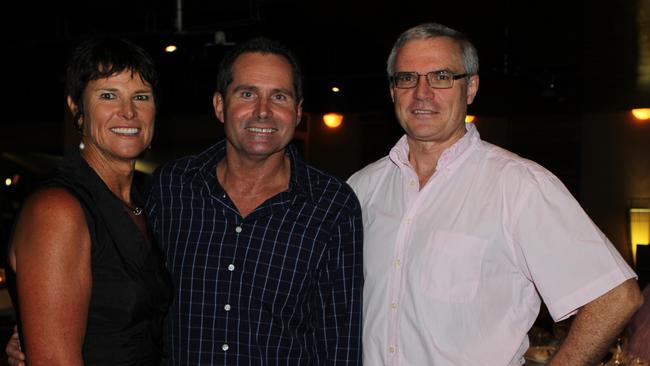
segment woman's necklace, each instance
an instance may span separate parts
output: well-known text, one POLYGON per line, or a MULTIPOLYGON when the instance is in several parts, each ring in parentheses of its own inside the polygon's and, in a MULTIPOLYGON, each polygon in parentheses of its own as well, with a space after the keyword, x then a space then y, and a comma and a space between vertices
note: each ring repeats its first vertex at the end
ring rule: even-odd
POLYGON ((127 207, 135 216, 139 216, 143 213, 143 209, 141 207, 137 206, 133 206, 133 207, 127 204, 126 202, 122 201, 125 207, 127 207))

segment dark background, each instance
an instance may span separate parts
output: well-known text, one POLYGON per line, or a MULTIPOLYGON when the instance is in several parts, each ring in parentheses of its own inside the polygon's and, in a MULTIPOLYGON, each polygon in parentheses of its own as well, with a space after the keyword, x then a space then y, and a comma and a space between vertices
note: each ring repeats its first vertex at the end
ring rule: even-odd
POLYGON ((304 110, 310 118, 298 142, 308 161, 343 178, 386 153, 402 133, 393 116, 385 74, 385 62, 393 42, 403 30, 423 22, 436 21, 466 33, 478 49, 480 58, 480 91, 469 112, 477 116, 477 125, 484 138, 547 167, 561 179, 629 261, 625 213, 631 198, 650 197, 650 167, 648 156, 648 127, 632 128, 623 115, 631 108, 650 104, 650 87, 638 85, 639 25, 648 29, 649 0, 539 1, 477 0, 455 1, 313 1, 303 0, 181 1, 77 1, 17 2, 2 5, 2 112, 0 116, 0 178, 20 175, 20 184, 9 187, 0 186, 0 239, 6 240, 10 225, 23 197, 64 152, 79 142, 71 129, 64 103, 63 78, 69 52, 77 43, 91 36, 122 36, 142 45, 157 60, 162 80, 161 104, 153 147, 145 158, 157 163, 181 155, 195 153, 221 137, 220 123, 213 116, 211 102, 218 61, 231 45, 257 35, 275 38, 287 44, 303 63, 305 90, 304 110), (337 132, 323 129, 319 115, 334 110, 343 113, 347 119, 337 132), (180 48, 174 54, 163 53, 163 47, 172 41, 180 48), (343 90, 338 95, 329 91, 335 84, 343 90), (633 175, 636 185, 622 179, 633 175), (176 21, 181 14, 182 28, 176 21), (629 164, 631 155, 638 160, 629 164), (645 8, 645 17, 637 16, 645 8))
MULTIPOLYGON (((64 101, 63 78, 69 52, 80 41, 92 36, 122 36, 144 46, 157 61, 162 79, 161 105, 153 148, 148 157, 157 164, 177 156, 193 153, 211 144, 221 136, 220 125, 213 116, 211 102, 217 66, 223 52, 236 43, 257 35, 283 40, 303 63, 305 87, 304 111, 313 119, 304 125, 316 126, 322 114, 332 110, 346 114, 347 123, 337 134, 313 128, 308 138, 299 141, 308 161, 343 178, 385 154, 402 133, 393 116, 386 79, 385 62, 393 42, 402 31, 421 22, 437 21, 466 33, 480 51, 480 91, 469 113, 479 116, 478 126, 484 138, 544 165, 561 178, 575 196, 580 196, 582 147, 581 122, 585 114, 621 112, 650 100, 650 90, 641 91, 636 83, 639 37, 637 16, 644 0, 545 1, 473 0, 458 2, 415 1, 345 1, 259 0, 225 1, 205 0, 71 1, 38 4, 22 1, 4 5, 3 92, 0 120, 0 152, 13 154, 42 153, 59 156, 79 139, 70 130, 64 101), (163 52, 164 45, 175 43, 179 50, 171 54, 163 52), (329 90, 336 85, 343 90, 336 95, 329 90), (349 149, 331 149, 343 145, 349 149)), ((18 165, 0 158, 0 173, 7 175, 26 166, 18 165)), ((31 160, 31 173, 43 172, 51 163, 31 160)))
MULTIPOLYGON (((616 114, 649 103, 650 85, 638 85, 639 27, 650 28, 648 0, 541 1, 473 0, 458 2, 413 1, 327 1, 277 0, 209 1, 205 0, 83 1, 77 0, 39 4, 25 1, 2 4, 2 111, 0 115, 0 173, 3 177, 22 172, 22 187, 0 194, 0 209, 7 194, 25 193, 31 187, 30 179, 51 167, 53 161, 35 153, 58 157, 77 143, 78 138, 70 129, 64 101, 63 76, 70 50, 82 40, 92 36, 122 36, 141 44, 156 59, 162 78, 161 105, 153 148, 146 158, 156 163, 200 150, 221 137, 220 123, 213 117, 211 102, 217 65, 225 49, 252 36, 266 36, 285 41, 303 63, 305 90, 304 111, 313 118, 304 125, 312 128, 299 143, 309 161, 343 178, 370 162, 384 155, 402 133, 393 117, 385 73, 385 62, 393 42, 402 31, 421 22, 436 21, 465 32, 479 49, 481 78, 479 94, 468 112, 478 116, 477 125, 484 138, 544 165, 557 175, 578 198, 583 192, 585 157, 585 125, 591 114, 616 114), (346 124, 336 132, 321 129, 320 115, 333 110, 346 114, 346 124), (169 42, 178 45, 178 51, 171 54, 162 51, 169 42), (336 95, 329 90, 336 85, 343 90, 336 95)), ((603 124, 609 117, 593 122, 603 124)), ((611 144, 626 144, 622 139, 611 144)))
POLYGON ((143 45, 155 58, 162 74, 162 94, 153 154, 161 161, 205 147, 216 140, 215 131, 205 131, 190 122, 209 119, 219 127, 212 115, 211 99, 218 61, 230 45, 260 34, 284 41, 303 62, 305 85, 304 111, 315 116, 331 110, 356 115, 361 134, 370 133, 353 163, 341 168, 307 155, 308 159, 343 177, 383 155, 401 133, 392 115, 385 73, 385 61, 395 38, 408 27, 427 21, 440 22, 466 33, 478 48, 481 62, 480 93, 468 112, 484 117, 507 118, 507 128, 494 137, 486 133, 485 138, 545 165, 563 179, 574 193, 579 193, 579 115, 596 111, 623 111, 649 98, 636 87, 638 49, 637 14, 640 0, 608 1, 483 1, 443 2, 406 0, 387 2, 363 1, 302 1, 296 0, 194 1, 74 1, 42 3, 21 2, 5 5, 3 65, 3 112, 0 116, 0 150, 14 152, 38 152, 61 154, 70 137, 61 138, 65 110, 63 90, 64 71, 70 50, 83 39, 97 35, 123 36, 143 45), (180 47, 175 54, 164 53, 162 48, 171 41, 180 47), (336 84, 343 92, 334 95, 329 89, 336 84), (215 34, 223 34, 226 42, 216 42, 215 34), (549 138, 556 146, 548 149, 549 138))
POLYGON ((481 92, 471 111, 476 114, 503 114, 534 109, 539 113, 580 109, 624 108, 633 102, 637 52, 636 25, 637 0, 614 1, 598 0, 587 2, 550 0, 541 2, 519 1, 482 1, 444 2, 403 0, 398 2, 265 0, 231 1, 182 1, 180 13, 174 0, 116 1, 111 2, 89 1, 69 1, 40 5, 29 2, 9 5, 4 17, 5 112, 0 123, 37 123, 61 118, 62 78, 69 50, 81 40, 94 35, 116 35, 129 38, 144 46, 157 60, 164 78, 163 115, 182 113, 211 113, 209 104, 217 62, 228 44, 259 35, 280 39, 289 45, 303 62, 306 85, 306 110, 318 111, 333 103, 327 87, 337 83, 344 91, 335 103, 344 111, 384 110, 389 105, 385 73, 385 61, 391 46, 398 34, 409 27, 425 21, 437 21, 462 31, 476 43, 481 59, 481 92), (162 53, 162 46, 171 40, 180 46, 176 54, 162 53), (225 32, 226 44, 215 44, 215 32, 225 32), (181 13, 182 29, 178 31, 175 21, 181 13))

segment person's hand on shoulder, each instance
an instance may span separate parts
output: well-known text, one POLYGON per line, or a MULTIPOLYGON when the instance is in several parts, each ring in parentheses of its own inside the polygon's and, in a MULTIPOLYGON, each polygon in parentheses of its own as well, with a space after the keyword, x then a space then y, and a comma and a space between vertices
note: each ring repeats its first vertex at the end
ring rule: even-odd
POLYGON ((25 361, 25 354, 21 352, 20 345, 19 337, 16 325, 14 331, 7 344, 5 350, 6 351, 8 364, 11 366, 26 366, 25 361))

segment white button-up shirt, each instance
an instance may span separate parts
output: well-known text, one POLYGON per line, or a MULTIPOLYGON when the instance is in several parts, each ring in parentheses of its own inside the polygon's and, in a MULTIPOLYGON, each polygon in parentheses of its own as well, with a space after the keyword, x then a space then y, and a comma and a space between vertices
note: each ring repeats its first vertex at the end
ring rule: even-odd
POLYGON ((440 156, 435 173, 421 189, 415 172, 408 161, 408 145, 404 136, 387 156, 356 173, 348 180, 362 204, 364 227, 364 317, 363 322, 364 364, 373 366, 476 365, 521 365, 528 345, 527 332, 535 321, 543 298, 556 322, 575 313, 577 309, 635 275, 610 242, 592 222, 561 182, 551 173, 537 164, 481 140, 474 126, 467 124, 467 133, 440 156))

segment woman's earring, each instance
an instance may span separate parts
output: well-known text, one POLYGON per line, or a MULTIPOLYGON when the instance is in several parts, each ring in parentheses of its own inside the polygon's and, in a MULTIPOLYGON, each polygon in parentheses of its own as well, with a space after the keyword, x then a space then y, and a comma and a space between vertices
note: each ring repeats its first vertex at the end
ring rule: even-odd
POLYGON ((80 150, 84 150, 85 149, 85 145, 82 140, 79 144, 79 148, 80 150))

